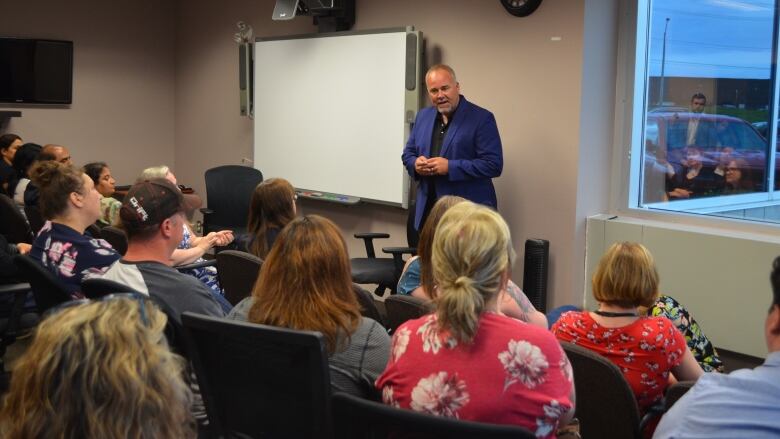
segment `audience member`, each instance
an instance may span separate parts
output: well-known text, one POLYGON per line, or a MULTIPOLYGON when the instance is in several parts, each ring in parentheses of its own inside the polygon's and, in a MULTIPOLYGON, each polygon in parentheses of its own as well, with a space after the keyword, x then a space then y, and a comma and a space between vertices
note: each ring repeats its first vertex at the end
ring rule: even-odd
POLYGON ((26 143, 17 150, 12 163, 15 173, 14 179, 9 184, 9 192, 17 205, 21 213, 25 216, 24 207, 24 195, 27 187, 30 182, 29 175, 29 171, 31 167, 36 160, 42 148, 41 146, 33 143, 26 143))
POLYGON ((31 170, 31 180, 39 189, 41 215, 48 220, 35 238, 30 255, 60 279, 64 287, 75 297, 81 297, 80 285, 84 276, 101 274, 120 257, 107 242, 84 234, 86 228, 96 221, 100 213, 100 196, 90 178, 80 170, 68 164, 64 164, 54 161, 45 161, 35 164, 31 170))
POLYGON ((519 425, 544 438, 555 437, 557 426, 567 423, 574 411, 574 390, 571 366, 557 341, 547 330, 499 314, 500 295, 504 294, 514 254, 508 227, 497 212, 470 202, 461 202, 449 209, 443 216, 436 232, 432 250, 433 276, 437 284, 436 313, 402 324, 393 336, 391 357, 387 367, 376 383, 386 404, 425 413, 474 421, 519 425))
POLYGON ((323 334, 329 355, 330 376, 333 389, 365 397, 372 392, 371 385, 385 367, 390 350, 390 339, 382 326, 370 318, 361 317, 359 305, 352 286, 346 245, 337 226, 323 217, 312 215, 293 220, 279 233, 276 244, 267 256, 252 295, 240 302, 230 314, 230 318, 291 329, 317 331, 323 334))
POLYGON ((186 219, 184 215, 185 205, 180 190, 166 179, 155 179, 135 184, 127 193, 120 211, 122 226, 128 237, 128 249, 124 256, 110 267, 103 277, 126 285, 153 298, 179 323, 182 312, 189 311, 212 316, 224 316, 223 309, 212 295, 210 289, 191 276, 180 273, 171 266, 171 254, 181 240, 186 219))
POLYGON ((0 192, 4 193, 10 196, 13 195, 9 186, 9 182, 14 178, 15 172, 12 166, 13 159, 17 150, 22 144, 22 140, 18 135, 9 133, 0 136, 0 155, 2 159, 0 162, 0 192))
MULTIPOLYGON (((66 147, 58 145, 48 144, 44 146, 36 159, 38 161, 53 161, 68 165, 72 164, 70 152, 66 147)), ((38 196, 39 198, 38 187, 33 183, 27 185, 23 197, 25 206, 38 207, 38 196)))
POLYGON ((753 369, 744 369, 728 374, 706 374, 664 415, 655 433, 654 438, 757 438, 780 438, 780 417, 777 412, 780 405, 780 257, 775 259, 770 277, 773 297, 769 312, 765 319, 765 331, 764 336, 769 353, 763 365, 753 369))
POLYGON ((751 173, 750 168, 745 160, 741 158, 737 158, 729 161, 724 170, 724 184, 722 192, 723 195, 729 195, 753 192, 755 189, 753 185, 753 179, 751 173))
MULTIPOLYGON (((457 196, 445 196, 437 200, 426 220, 421 233, 418 245, 418 255, 409 259, 405 266, 398 284, 398 293, 410 295, 426 300, 430 300, 436 296, 436 288, 432 273, 431 252, 436 229, 444 213, 451 207, 466 200, 457 196)), ((547 320, 544 315, 535 309, 521 289, 509 279, 506 290, 506 294, 502 294, 499 307, 501 312, 510 317, 516 318, 547 329, 547 320)))
MULTIPOLYGON (((198 237, 186 221, 183 226, 183 236, 178 246, 171 256, 174 265, 181 265, 204 261, 203 255, 216 246, 225 246, 233 241, 233 233, 229 230, 208 233, 206 236, 198 237)), ((216 267, 210 266, 186 271, 186 273, 196 277, 213 291, 216 298, 227 312, 233 307, 224 298, 224 294, 219 284, 216 267)), ((162 178, 169 180, 173 185, 177 185, 177 179, 166 165, 144 169, 138 181, 162 178)), ((192 198, 184 196, 185 202, 185 207, 192 202, 192 198)))
POLYGON ((642 316, 638 308, 642 306, 652 307, 658 295, 658 276, 652 256, 646 248, 640 244, 624 242, 613 244, 602 258, 592 280, 593 297, 599 302, 598 310, 592 312, 576 311, 564 313, 551 329, 559 339, 580 345, 604 356, 620 368, 635 394, 641 412, 645 413, 651 406, 660 401, 669 382, 669 372, 678 380, 696 380, 703 372, 687 345, 684 337, 668 318, 642 316))
POLYGON ((104 225, 119 225, 119 212, 122 202, 112 197, 115 191, 115 180, 111 174, 111 170, 105 162, 93 162, 84 165, 84 171, 93 181, 98 191, 102 196, 100 205, 101 209, 101 216, 98 221, 104 225))
POLYGON ((11 438, 76 438, 93 439, 116 438, 175 438, 194 437, 193 423, 188 411, 191 395, 182 378, 184 362, 169 350, 163 333, 167 318, 150 301, 127 295, 115 295, 94 303, 69 302, 67 307, 58 308, 39 325, 31 345, 14 366, 10 389, 0 414, 0 436, 11 438))
POLYGON ((672 183, 673 188, 669 193, 670 199, 683 199, 715 195, 718 189, 718 176, 714 173, 714 169, 710 167, 705 167, 703 162, 704 158, 699 148, 692 146, 686 147, 686 160, 682 172, 675 179, 672 183))
POLYGON ((237 244, 238 249, 255 255, 261 259, 265 259, 280 231, 296 217, 296 195, 293 187, 287 180, 280 178, 272 178, 259 183, 256 187, 252 195, 248 219, 247 234, 239 237, 237 244))

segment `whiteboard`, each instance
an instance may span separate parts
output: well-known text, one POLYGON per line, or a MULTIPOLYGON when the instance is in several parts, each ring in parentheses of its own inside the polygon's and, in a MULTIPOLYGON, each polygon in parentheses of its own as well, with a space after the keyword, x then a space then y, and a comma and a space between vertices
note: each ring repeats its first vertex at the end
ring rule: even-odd
POLYGON ((254 166, 262 172, 265 178, 280 177, 287 179, 299 190, 311 190, 357 197, 363 200, 406 206, 409 181, 400 157, 409 131, 409 125, 419 107, 419 33, 408 28, 381 31, 337 33, 267 39, 257 38, 254 47, 254 166), (407 64, 411 55, 415 74, 412 82, 407 81, 407 64), (408 37, 410 33, 417 36, 410 42, 418 44, 412 52, 407 53, 408 37))

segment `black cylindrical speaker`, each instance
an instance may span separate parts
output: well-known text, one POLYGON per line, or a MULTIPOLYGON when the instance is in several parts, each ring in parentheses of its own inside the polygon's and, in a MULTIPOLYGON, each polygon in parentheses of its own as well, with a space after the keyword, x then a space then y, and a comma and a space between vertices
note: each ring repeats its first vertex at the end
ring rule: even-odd
POLYGON ((523 290, 535 308, 542 313, 546 313, 547 295, 548 264, 549 260, 549 241, 541 239, 527 239, 525 245, 523 285, 523 290))

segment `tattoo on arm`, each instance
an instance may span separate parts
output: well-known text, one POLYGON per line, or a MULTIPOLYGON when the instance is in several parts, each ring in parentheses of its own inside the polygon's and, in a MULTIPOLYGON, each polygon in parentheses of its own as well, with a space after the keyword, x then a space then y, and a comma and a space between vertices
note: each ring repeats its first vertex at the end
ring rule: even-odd
POLYGON ((507 292, 517 304, 523 313, 522 320, 528 323, 530 313, 536 310, 535 309, 528 298, 522 291, 515 283, 510 281, 507 286, 506 290, 507 292))

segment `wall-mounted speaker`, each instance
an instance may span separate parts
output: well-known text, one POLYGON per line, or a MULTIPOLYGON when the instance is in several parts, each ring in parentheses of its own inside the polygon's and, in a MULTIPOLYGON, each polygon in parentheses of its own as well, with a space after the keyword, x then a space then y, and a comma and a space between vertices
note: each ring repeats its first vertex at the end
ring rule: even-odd
POLYGON ((253 53, 253 45, 250 43, 243 43, 239 45, 239 84, 240 114, 243 116, 252 116, 253 112, 253 53))
POLYGON ((523 291, 537 310, 546 314, 547 302, 547 289, 549 254, 549 241, 541 239, 528 239, 525 243, 523 286, 523 291))

